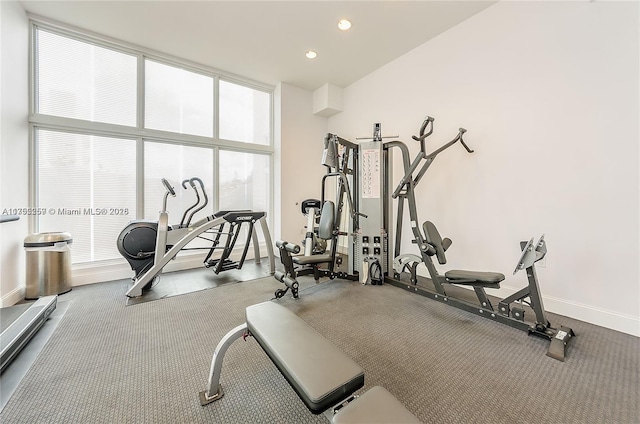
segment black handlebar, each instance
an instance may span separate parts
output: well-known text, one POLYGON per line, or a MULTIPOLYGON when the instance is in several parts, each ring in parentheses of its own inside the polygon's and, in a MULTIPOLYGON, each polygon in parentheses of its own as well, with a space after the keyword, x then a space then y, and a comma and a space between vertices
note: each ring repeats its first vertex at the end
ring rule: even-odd
POLYGON ((189 180, 190 185, 194 190, 196 192, 197 202, 192 208, 196 208, 190 211, 190 213, 187 219, 186 223, 187 227, 190 223, 194 215, 205 207, 208 203, 208 197, 205 191, 204 185, 202 180, 198 177, 194 177, 189 180), (200 198, 195 182, 197 181, 200 186, 200 190, 203 196, 203 202, 198 208, 198 204, 200 203, 200 198))
POLYGON ((192 189, 195 189, 196 187, 193 181, 193 177, 192 179, 187 179, 183 180, 181 184, 183 188, 183 189, 187 189, 186 184, 187 183, 189 183, 192 189))
POLYGON ((176 194, 173 187, 170 184, 165 178, 163 178, 161 179, 162 183, 170 194, 174 197, 176 196, 176 194))

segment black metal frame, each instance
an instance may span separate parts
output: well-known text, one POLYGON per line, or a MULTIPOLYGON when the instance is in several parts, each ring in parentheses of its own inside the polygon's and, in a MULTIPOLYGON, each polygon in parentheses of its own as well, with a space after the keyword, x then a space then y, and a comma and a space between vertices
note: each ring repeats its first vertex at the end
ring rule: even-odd
POLYGON ((414 191, 416 186, 435 159, 437 155, 459 141, 469 153, 474 153, 462 139, 465 129, 461 128, 455 138, 430 154, 426 152, 425 140, 433 131, 433 118, 427 117, 420 130, 420 137, 412 137, 421 143, 421 151, 410 164, 408 147, 400 141, 393 141, 384 144, 384 168, 390 167, 390 148, 395 147, 401 148, 405 175, 390 196, 388 192, 384 197, 385 202, 397 197, 398 205, 394 259, 400 255, 402 223, 405 198, 408 204, 412 230, 414 237, 413 241, 419 248, 422 262, 426 265, 435 291, 417 285, 416 264, 402 267, 409 270, 410 285, 402 281, 399 274, 385 276, 385 282, 392 285, 475 314, 549 340, 551 341, 547 355, 564 362, 567 343, 575 334, 571 328, 561 326, 557 328, 552 327, 546 317, 535 270, 534 263, 543 258, 546 253, 546 245, 542 238, 533 251, 532 242, 521 244, 522 256, 517 269, 526 269, 529 286, 498 302, 498 310, 495 310, 483 286, 471 284, 478 300, 478 305, 449 296, 444 288, 446 284, 455 284, 439 274, 430 256, 435 253, 420 230, 414 191), (535 323, 524 322, 524 309, 512 305, 516 303, 526 303, 526 298, 536 317, 535 323), (414 179, 413 174, 420 166, 422 162, 422 166, 414 179))
POLYGON ((299 247, 284 241, 279 241, 275 244, 280 250, 281 261, 285 269, 285 273, 276 273, 275 278, 287 286, 287 289, 278 289, 275 293, 275 298, 282 298, 291 287, 293 297, 298 299, 298 293, 296 276, 313 274, 316 282, 322 277, 333 279, 337 278, 357 281, 359 277, 358 273, 350 274, 346 272, 335 272, 336 266, 341 265, 342 257, 337 254, 338 236, 349 234, 340 231, 345 196, 350 208, 355 230, 357 229, 359 216, 366 216, 358 212, 358 196, 352 193, 346 176, 352 176, 354 190, 358 188, 359 178, 354 169, 349 167, 349 161, 353 158, 354 168, 358 158, 358 145, 329 132, 325 138, 325 144, 334 143, 333 149, 325 149, 332 152, 336 156, 328 159, 329 164, 325 164, 327 171, 322 180, 320 207, 324 205, 326 200, 325 191, 327 178, 336 178, 338 182, 336 202, 337 206, 335 211, 330 250, 331 261, 309 264, 296 269, 291 257, 291 253, 299 253, 299 247), (342 156, 338 161, 337 145, 345 146, 342 156), (291 249, 292 245, 298 247, 298 252, 293 252, 291 249), (324 264, 328 268, 320 268, 324 264), (295 291, 292 286, 295 282, 295 291))
POLYGON ((525 287, 512 295, 499 301, 497 311, 493 306, 484 288, 477 286, 473 287, 478 300, 477 304, 450 296, 445 289, 445 284, 456 285, 447 281, 445 277, 438 274, 433 265, 431 258, 427 256, 425 264, 430 272, 432 267, 434 271, 430 280, 436 290, 431 290, 423 286, 418 285, 419 278, 415 275, 415 266, 411 271, 409 284, 401 280, 399 274, 385 276, 385 282, 392 285, 474 314, 509 326, 539 337, 547 339, 551 342, 547 355, 561 361, 565 360, 566 345, 575 334, 571 328, 562 326, 554 328, 547 319, 541 297, 534 264, 526 267, 526 271, 529 284, 525 287), (536 317, 535 322, 525 322, 525 310, 521 307, 524 302, 533 310, 536 317))

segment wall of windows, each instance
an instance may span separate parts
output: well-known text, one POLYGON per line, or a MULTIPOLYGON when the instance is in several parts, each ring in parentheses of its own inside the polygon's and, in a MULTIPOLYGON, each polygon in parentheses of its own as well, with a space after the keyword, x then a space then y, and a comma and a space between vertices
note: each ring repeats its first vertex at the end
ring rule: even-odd
POLYGON ((196 176, 203 180, 210 203, 200 216, 222 209, 272 210, 272 164, 273 148, 272 87, 226 75, 172 58, 151 55, 135 47, 109 42, 55 26, 33 21, 31 47, 32 61, 30 126, 32 130, 31 203, 43 213, 35 219, 33 232, 68 231, 74 238, 73 262, 77 264, 120 259, 115 245, 118 234, 128 221, 135 219, 157 219, 164 193, 160 178, 167 178, 177 190, 179 196, 168 201, 170 223, 179 223, 185 208, 195 201, 194 191, 182 189, 182 181, 196 176))

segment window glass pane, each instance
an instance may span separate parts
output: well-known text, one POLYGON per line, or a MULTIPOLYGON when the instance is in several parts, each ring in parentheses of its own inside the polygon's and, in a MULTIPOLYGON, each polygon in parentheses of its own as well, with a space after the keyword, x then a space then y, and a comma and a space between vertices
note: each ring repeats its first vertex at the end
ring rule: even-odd
POLYGON ((131 126, 136 126, 137 58, 133 56, 44 31, 37 30, 36 106, 38 113, 78 119, 131 126))
POLYGON ((128 222, 136 217, 135 209, 136 201, 136 144, 134 140, 112 138, 41 130, 37 130, 38 207, 47 209, 47 214, 39 217, 39 232, 69 232, 72 236, 72 263, 79 263, 120 258, 116 245, 118 235, 128 222))
MULTIPOLYGON (((146 141, 144 147, 144 161, 145 219, 158 220, 159 212, 162 208, 164 195, 166 190, 160 179, 165 178, 171 185, 176 193, 176 197, 169 196, 167 202, 167 210, 169 214, 169 225, 176 225, 180 224, 187 209, 196 204, 197 198, 195 192, 189 183, 185 182, 186 190, 182 185, 183 181, 196 177, 202 180, 209 205, 194 214, 191 221, 192 225, 204 218, 213 214, 214 209, 213 186, 213 149, 168 144, 146 141)), ((202 239, 196 239, 187 245, 187 248, 197 248, 210 247, 211 243, 202 239)), ((188 253, 205 253, 204 249, 196 252, 183 251, 181 255, 188 253)), ((199 190, 202 205, 205 198, 199 190)), ((190 212, 185 217, 185 224, 188 219, 190 212)), ((200 191, 200 185, 196 180, 197 187, 200 191)))
POLYGON ((213 213, 213 149, 168 144, 146 141, 145 145, 144 156, 145 219, 157 220, 159 212, 162 208, 163 200, 166 190, 161 182, 162 178, 166 178, 175 190, 176 198, 169 196, 167 203, 167 209, 169 213, 169 225, 179 224, 185 210, 196 202, 196 194, 189 184, 185 183, 186 189, 181 185, 184 180, 197 177, 202 180, 208 200, 208 205, 194 215, 193 220, 197 220, 213 213))
POLYGON ((211 137, 213 136, 213 78, 156 62, 145 60, 145 127, 160 130, 211 137))
POLYGON ((270 145, 270 94, 265 92, 220 80, 220 114, 219 121, 220 125, 219 138, 263 145, 270 145))
MULTIPOLYGON (((255 211, 269 211, 270 195, 270 157, 266 155, 228 151, 220 151, 219 178, 220 210, 247 209, 255 211)), ((247 235, 245 227, 239 239, 246 240, 247 235)), ((264 240, 262 231, 257 231, 260 241, 264 240)))
POLYGON ((219 177, 220 181, 220 210, 237 209, 250 209, 256 211, 268 211, 269 203, 269 185, 270 163, 269 156, 249 153, 228 151, 220 151, 219 177))

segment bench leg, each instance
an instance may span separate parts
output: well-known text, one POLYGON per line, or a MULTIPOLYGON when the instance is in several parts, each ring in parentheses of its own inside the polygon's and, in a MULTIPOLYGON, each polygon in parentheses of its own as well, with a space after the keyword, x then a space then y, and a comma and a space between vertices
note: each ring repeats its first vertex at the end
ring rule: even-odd
POLYGON ((222 387, 219 383, 223 360, 227 350, 234 341, 244 335, 247 331, 247 324, 245 323, 236 327, 224 336, 215 349, 211 365, 207 389, 199 393, 200 404, 203 406, 219 399, 223 396, 223 392, 222 387))

